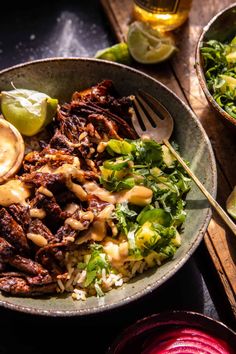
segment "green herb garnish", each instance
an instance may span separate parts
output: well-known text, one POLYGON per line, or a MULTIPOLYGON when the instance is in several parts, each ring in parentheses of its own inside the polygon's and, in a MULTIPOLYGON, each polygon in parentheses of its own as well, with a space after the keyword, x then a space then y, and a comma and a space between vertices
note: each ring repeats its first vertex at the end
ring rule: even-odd
POLYGON ((179 229, 185 220, 186 214, 184 209, 185 205, 185 197, 190 188, 189 184, 190 180, 183 168, 164 146, 152 140, 129 140, 119 141, 112 138, 106 148, 108 154, 114 157, 103 162, 100 181, 104 188, 114 192, 125 190, 130 190, 135 186, 140 185, 146 187, 153 192, 153 196, 147 205, 142 206, 128 201, 117 204, 113 214, 112 218, 118 230, 118 235, 122 234, 127 238, 129 246, 129 254, 132 259, 137 260, 141 260, 153 252, 158 255, 161 254, 160 259, 166 259, 172 257, 180 243, 180 238, 176 241, 176 235, 179 235, 177 229, 179 229))

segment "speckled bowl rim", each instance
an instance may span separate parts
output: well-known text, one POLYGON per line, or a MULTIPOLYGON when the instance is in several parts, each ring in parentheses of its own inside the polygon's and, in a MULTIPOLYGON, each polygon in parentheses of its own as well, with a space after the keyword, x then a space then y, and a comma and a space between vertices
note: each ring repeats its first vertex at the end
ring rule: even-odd
POLYGON ((231 123, 235 126, 236 126, 236 119, 235 119, 229 115, 226 111, 221 108, 215 100, 208 89, 205 78, 204 71, 202 65, 202 61, 200 49, 204 40, 204 38, 207 32, 213 23, 224 13, 232 8, 236 8, 236 3, 234 3, 227 7, 222 10, 215 15, 202 30, 201 34, 198 40, 195 53, 195 67, 197 76, 201 87, 205 95, 209 101, 215 109, 219 114, 218 116, 224 121, 224 119, 225 119, 231 123))
MULTIPOLYGON (((185 256, 180 259, 173 268, 160 278, 157 282, 142 290, 130 296, 128 296, 123 300, 114 304, 102 305, 98 307, 93 307, 89 309, 67 310, 47 310, 13 304, 4 299, 4 301, 0 300, 0 306, 13 310, 34 315, 39 315, 53 317, 62 317, 85 316, 101 314, 128 304, 143 297, 144 296, 150 294, 161 285, 170 278, 181 268, 194 252, 200 243, 205 233, 211 218, 212 213, 210 207, 208 209, 205 220, 198 235, 192 244, 185 256)), ((95 62, 100 65, 114 66, 122 68, 136 74, 137 76, 144 77, 152 81, 170 94, 189 112, 202 134, 208 149, 211 159, 212 189, 212 195, 215 199, 217 188, 217 172, 215 159, 212 147, 209 139, 203 127, 191 109, 172 91, 160 82, 149 75, 125 65, 112 62, 106 60, 74 57, 54 57, 52 58, 48 58, 25 62, 2 70, 0 71, 0 75, 24 67, 44 62, 48 63, 60 61, 65 62, 73 61, 82 62, 95 62)))

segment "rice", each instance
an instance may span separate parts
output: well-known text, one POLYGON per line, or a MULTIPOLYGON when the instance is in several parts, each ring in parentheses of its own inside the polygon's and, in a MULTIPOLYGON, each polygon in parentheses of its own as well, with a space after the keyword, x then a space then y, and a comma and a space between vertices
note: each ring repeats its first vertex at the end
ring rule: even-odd
POLYGON ((115 288, 121 287, 138 273, 143 273, 144 270, 149 268, 151 266, 145 260, 145 259, 137 261, 128 261, 123 263, 125 264, 120 265, 119 269, 111 269, 111 271, 107 271, 104 267, 101 271, 100 278, 93 283, 88 286, 85 286, 85 282, 87 277, 87 273, 86 269, 80 269, 79 264, 85 260, 89 262, 91 255, 84 252, 76 251, 71 252, 66 252, 65 259, 67 271, 63 276, 58 276, 57 282, 58 284, 58 292, 62 293, 65 292, 71 293, 73 300, 80 300, 84 301, 89 296, 93 295, 102 296, 107 292, 115 288))
MULTIPOLYGON (((61 293, 66 292, 71 293, 73 300, 83 300, 92 295, 102 296, 107 292, 111 290, 122 286, 132 278, 148 269, 161 264, 162 259, 160 255, 154 251, 144 258, 140 260, 136 260, 135 258, 129 257, 120 245, 124 246, 123 242, 115 245, 116 247, 114 252, 114 247, 106 248, 108 247, 103 246, 101 251, 98 252, 100 262, 99 264, 103 262, 105 266, 97 271, 92 270, 92 279, 91 276, 91 267, 88 267, 89 262, 94 258, 89 248, 85 248, 78 250, 66 252, 64 261, 65 263, 67 272, 65 274, 58 276, 58 291, 61 293), (118 250, 121 256, 120 261, 118 261, 118 250), (109 262, 109 268, 106 268, 106 261, 109 262)), ((105 245, 110 245, 111 241, 110 242, 105 245)))
POLYGON ((135 261, 132 267, 131 272, 132 276, 134 276, 137 272, 139 269, 142 262, 141 261, 137 261, 136 263, 135 261))
POLYGON ((74 291, 72 295, 72 298, 76 300, 80 300, 85 301, 86 299, 86 291, 78 289, 74 289, 74 291))
POLYGON ((59 292, 64 292, 65 288, 62 281, 60 280, 62 279, 58 279, 57 281, 59 289, 58 288, 59 292))
POLYGON ((85 281, 87 273, 86 270, 84 270, 80 273, 79 271, 77 274, 74 279, 73 284, 74 285, 78 284, 77 285, 83 284, 84 280, 85 281))

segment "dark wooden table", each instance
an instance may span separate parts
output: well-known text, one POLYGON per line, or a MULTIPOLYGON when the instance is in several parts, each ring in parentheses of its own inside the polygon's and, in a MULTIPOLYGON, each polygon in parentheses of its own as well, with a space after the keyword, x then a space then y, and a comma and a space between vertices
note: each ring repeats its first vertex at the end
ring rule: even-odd
MULTIPOLYGON (((168 282, 151 295, 129 306, 98 317, 80 318, 71 319, 35 317, 2 309, 0 311, 0 354, 23 353, 32 353, 39 354, 66 351, 67 353, 77 351, 82 353, 81 348, 85 348, 88 353, 104 353, 109 344, 124 327, 147 315, 167 310, 187 310, 199 312, 228 324, 231 328, 236 329, 236 307, 235 303, 236 283, 235 261, 236 257, 236 241, 218 218, 214 215, 203 241, 194 255, 168 282)), ((108 46, 124 38, 128 25, 131 20, 132 0, 110 0, 104 1, 88 0, 84 2, 78 1, 50 1, 46 7, 39 3, 7 4, 8 9, 2 17, 0 24, 0 68, 5 68, 18 63, 46 57, 61 56, 93 56, 97 50, 108 46), (115 37, 111 29, 115 29, 115 37)), ((234 1, 218 0, 207 2, 200 0, 193 0, 193 7, 188 22, 175 33, 179 50, 170 62, 149 67, 145 66, 137 66, 142 70, 157 78, 171 89, 193 109, 206 130, 211 141, 216 156, 218 171, 218 200, 224 208, 226 198, 236 183, 236 140, 233 132, 225 128, 209 109, 205 98, 200 89, 194 69, 194 55, 196 43, 202 28, 214 14, 234 1)))

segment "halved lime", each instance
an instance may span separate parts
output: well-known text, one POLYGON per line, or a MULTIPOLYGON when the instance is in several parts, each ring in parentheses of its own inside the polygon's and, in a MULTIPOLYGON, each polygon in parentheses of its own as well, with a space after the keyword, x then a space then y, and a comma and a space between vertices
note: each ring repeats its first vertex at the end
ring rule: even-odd
POLYGON ((18 129, 21 134, 28 136, 32 136, 36 134, 40 131, 49 123, 50 123, 56 111, 58 103, 58 100, 50 97, 44 93, 32 90, 24 89, 13 89, 15 90, 5 91, 1 91, 1 110, 3 115, 5 119, 11 123, 18 129))
POLYGON ((130 64, 131 60, 131 57, 128 49, 128 45, 124 42, 121 42, 110 47, 100 50, 95 54, 95 58, 99 59, 103 59, 117 62, 126 64, 130 64))
POLYGON ((236 185, 233 190, 229 196, 226 202, 226 208, 229 214, 235 219, 236 219, 236 185))
POLYGON ((134 21, 129 27, 127 41, 129 50, 131 55, 137 62, 145 64, 152 64, 161 62, 171 57, 176 50, 172 36, 164 34, 154 29, 146 23, 138 21, 134 21))

